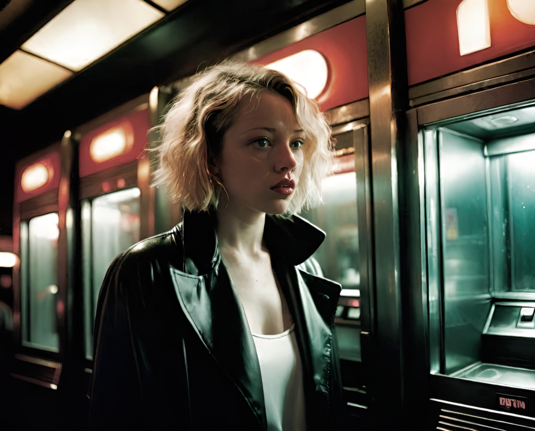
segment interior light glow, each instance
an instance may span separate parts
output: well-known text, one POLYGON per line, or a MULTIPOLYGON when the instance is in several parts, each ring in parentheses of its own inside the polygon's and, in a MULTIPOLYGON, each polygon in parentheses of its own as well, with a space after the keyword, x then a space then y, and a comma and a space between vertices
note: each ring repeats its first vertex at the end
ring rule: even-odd
POLYGON ((124 122, 94 137, 90 145, 90 155, 93 160, 98 163, 111 159, 129 151, 132 147, 134 139, 133 128, 129 122, 124 122))
POLYGON ((505 127, 515 123, 519 121, 518 120, 517 118, 513 116, 504 116, 502 117, 495 118, 489 121, 493 122, 492 123, 499 127, 505 127))
POLYGON ((507 0, 508 7, 512 15, 518 20, 526 24, 535 25, 535 2, 532 0, 507 0))
POLYGON ((265 67, 284 73, 293 81, 303 87, 310 98, 317 98, 322 92, 326 85, 328 77, 328 68, 325 58, 318 52, 314 50, 304 50, 292 55, 267 65, 265 67))
POLYGON ((157 4, 163 8, 167 11, 171 11, 175 9, 179 6, 185 3, 188 0, 153 0, 153 3, 157 4))
POLYGON ((0 267, 10 268, 14 267, 17 261, 17 257, 14 253, 8 252, 0 252, 0 267))
POLYGON ((40 96, 67 79, 72 76, 72 72, 56 65, 18 50, 5 60, 0 66, 0 104, 13 109, 22 109, 40 96))
POLYGON ((51 20, 25 43, 21 48, 75 71, 79 71, 166 15, 141 0, 76 0, 68 6, 51 20))
POLYGON ((21 179, 21 186, 23 191, 27 193, 37 189, 45 185, 53 175, 53 171, 52 167, 48 168, 42 163, 37 163, 26 168, 23 173, 21 179))
POLYGON ((491 47, 490 26, 489 19, 488 0, 464 0, 458 7, 457 12, 457 20, 460 54, 462 56, 491 47))
POLYGON ((340 296, 349 297, 360 297, 360 289, 342 289, 340 295, 340 296))
POLYGON ((33 218, 30 221, 30 231, 37 236, 41 238, 45 238, 51 240, 57 240, 59 237, 59 230, 58 226, 59 218, 57 213, 51 213, 33 218))

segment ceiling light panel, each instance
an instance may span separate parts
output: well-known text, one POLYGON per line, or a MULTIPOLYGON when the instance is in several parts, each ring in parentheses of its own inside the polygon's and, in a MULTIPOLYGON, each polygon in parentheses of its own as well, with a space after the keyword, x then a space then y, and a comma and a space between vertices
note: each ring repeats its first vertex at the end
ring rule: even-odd
POLYGON ((167 11, 171 11, 175 9, 179 6, 185 3, 188 0, 153 0, 153 2, 163 8, 167 11))
POLYGON ((37 98, 68 78, 72 76, 72 72, 61 67, 30 55, 21 51, 16 51, 0 65, 0 104, 1 104, 13 109, 21 109, 37 98))
POLYGON ((21 48, 75 71, 79 71, 149 26, 162 18, 165 14, 140 0, 75 0, 26 42, 21 48))

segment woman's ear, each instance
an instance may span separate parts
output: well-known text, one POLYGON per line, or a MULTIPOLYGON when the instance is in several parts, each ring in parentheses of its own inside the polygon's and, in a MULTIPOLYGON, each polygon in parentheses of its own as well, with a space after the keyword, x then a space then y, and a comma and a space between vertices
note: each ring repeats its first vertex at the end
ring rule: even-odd
POLYGON ((213 157, 210 153, 207 158, 207 164, 209 172, 212 175, 217 175, 219 172, 218 163, 217 158, 213 157))

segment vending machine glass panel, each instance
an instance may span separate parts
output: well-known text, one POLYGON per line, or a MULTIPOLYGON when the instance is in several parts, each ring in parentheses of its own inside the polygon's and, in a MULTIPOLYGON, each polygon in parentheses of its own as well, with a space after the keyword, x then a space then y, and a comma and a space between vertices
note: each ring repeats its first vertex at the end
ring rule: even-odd
POLYGON ((132 188, 97 197, 91 201, 85 200, 82 204, 82 224, 84 264, 86 348, 86 356, 89 360, 92 356, 92 329, 95 316, 99 292, 108 268, 114 259, 122 252, 140 240, 140 189, 132 188))
POLYGON ((357 205, 357 184, 354 159, 355 143, 355 132, 351 130, 336 135, 337 143, 336 149, 340 155, 336 157, 334 169, 336 173, 325 178, 322 184, 322 203, 302 214, 308 220, 326 232, 326 239, 314 255, 321 267, 325 277, 338 282, 342 285, 342 293, 336 313, 337 323, 336 328, 340 358, 352 361, 360 361, 361 357, 360 352, 359 328, 361 311, 360 304, 359 236, 357 205))
POLYGON ((59 352, 59 338, 57 325, 56 302, 56 295, 58 291, 58 240, 59 234, 57 213, 50 213, 35 217, 29 221, 27 235, 21 236, 22 241, 28 241, 27 247, 21 247, 21 251, 27 250, 28 263, 23 281, 24 285, 22 290, 23 314, 23 341, 26 346, 55 352, 59 352))
POLYGON ((530 106, 472 116, 428 126, 423 133, 426 171, 427 255, 429 282, 429 305, 432 372, 460 378, 502 385, 535 388, 535 258, 532 251, 535 245, 535 109, 530 106))

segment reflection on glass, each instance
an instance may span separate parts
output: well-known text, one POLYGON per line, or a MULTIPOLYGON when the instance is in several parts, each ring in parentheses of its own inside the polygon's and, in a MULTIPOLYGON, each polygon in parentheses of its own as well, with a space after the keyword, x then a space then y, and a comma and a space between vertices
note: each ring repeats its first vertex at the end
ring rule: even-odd
POLYGON ((333 175, 324 179, 322 189, 324 204, 303 213, 304 217, 327 233, 326 241, 318 250, 314 256, 318 261, 326 277, 342 284, 343 289, 356 289, 360 284, 360 276, 358 268, 358 236, 356 194, 356 176, 354 172, 333 175))
POLYGON ((480 140, 445 130, 439 130, 440 152, 440 172, 442 219, 444 288, 444 322, 445 328, 444 339, 447 352, 445 364, 447 373, 453 372, 470 364, 479 356, 481 334, 490 310, 487 203, 486 162, 480 140))
POLYGON ((507 154, 490 158, 492 209, 492 234, 494 245, 493 256, 494 262, 494 287, 496 292, 518 292, 535 291, 535 256, 532 251, 535 241, 535 230, 532 225, 535 218, 535 151, 507 154))
POLYGON ((86 356, 91 359, 92 353, 92 327, 95 316, 98 297, 101 286, 108 268, 116 256, 126 249, 140 240, 140 220, 139 216, 140 208, 140 191, 137 187, 113 193, 95 198, 92 203, 86 202, 82 205, 84 269, 86 324, 86 356))
POLYGON ((56 295, 58 291, 57 282, 57 263, 58 241, 59 234, 57 213, 52 213, 30 219, 28 236, 29 244, 28 255, 29 259, 28 274, 28 287, 25 291, 29 297, 21 299, 26 304, 28 312, 24 313, 25 326, 24 341, 37 348, 54 351, 59 351, 59 339, 57 327, 56 306, 56 295))

